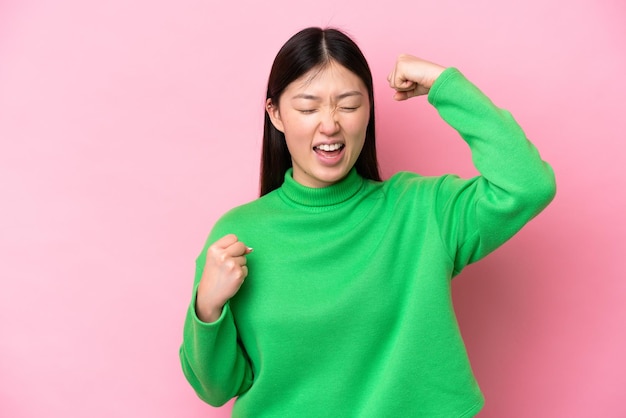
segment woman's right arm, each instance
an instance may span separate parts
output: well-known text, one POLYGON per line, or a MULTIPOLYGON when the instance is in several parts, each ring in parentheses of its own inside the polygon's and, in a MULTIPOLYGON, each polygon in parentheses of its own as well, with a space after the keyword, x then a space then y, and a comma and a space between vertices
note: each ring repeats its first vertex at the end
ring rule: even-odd
POLYGON ((251 367, 243 350, 239 343, 236 329, 228 301, 239 289, 247 275, 246 256, 251 250, 237 239, 235 235, 226 235, 204 250, 197 260, 192 300, 189 306, 184 326, 183 341, 180 350, 181 365, 186 378, 201 399, 214 406, 221 406, 232 398, 246 391, 252 383, 252 374, 251 367))

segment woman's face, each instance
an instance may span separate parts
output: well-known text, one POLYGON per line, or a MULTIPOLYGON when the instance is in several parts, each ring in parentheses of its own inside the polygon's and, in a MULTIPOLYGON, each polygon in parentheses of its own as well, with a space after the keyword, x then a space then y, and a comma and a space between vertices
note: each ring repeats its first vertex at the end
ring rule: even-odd
POLYGON ((318 188, 329 186, 343 179, 353 167, 362 150, 369 120, 370 106, 367 89, 359 77, 338 63, 333 61, 321 69, 315 68, 290 84, 280 97, 278 107, 268 100, 267 111, 274 126, 285 135, 286 143, 292 159, 294 180, 305 186, 318 188))

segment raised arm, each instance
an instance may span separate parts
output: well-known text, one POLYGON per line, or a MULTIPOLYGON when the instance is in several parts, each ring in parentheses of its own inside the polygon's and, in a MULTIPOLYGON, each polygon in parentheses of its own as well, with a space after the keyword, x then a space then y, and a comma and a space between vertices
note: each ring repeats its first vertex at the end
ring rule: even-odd
POLYGON ((454 176, 444 176, 440 181, 436 198, 436 211, 442 231, 442 237, 454 259, 456 274, 466 265, 483 257, 509 239, 526 223, 540 212, 553 198, 556 190, 553 170, 541 158, 537 150, 528 140, 524 132, 508 111, 499 108, 456 69, 442 67, 409 55, 401 55, 389 77, 390 86, 396 90, 395 97, 399 101, 422 94, 428 94, 428 99, 447 123, 457 130, 470 147, 474 164, 481 176, 466 181, 454 176))

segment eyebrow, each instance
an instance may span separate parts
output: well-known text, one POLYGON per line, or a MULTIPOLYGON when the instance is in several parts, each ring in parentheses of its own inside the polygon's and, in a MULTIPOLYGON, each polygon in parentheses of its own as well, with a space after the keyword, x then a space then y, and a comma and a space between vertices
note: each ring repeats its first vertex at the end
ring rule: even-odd
MULTIPOLYGON (((292 97, 292 101, 294 99, 305 99, 319 101, 323 100, 319 97, 314 95, 303 93, 296 95, 292 97)), ((362 93, 358 91, 350 91, 340 94, 335 97, 338 100, 345 99, 343 98, 354 96, 362 96, 362 93)))

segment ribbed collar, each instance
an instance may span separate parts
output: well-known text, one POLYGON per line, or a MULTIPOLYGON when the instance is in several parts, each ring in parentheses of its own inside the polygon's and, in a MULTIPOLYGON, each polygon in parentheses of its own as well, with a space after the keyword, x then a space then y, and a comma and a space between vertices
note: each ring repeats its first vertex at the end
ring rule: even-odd
POLYGON ((346 201, 356 194, 361 188, 364 182, 363 178, 358 173, 354 167, 343 180, 330 186, 321 188, 312 188, 304 186, 294 180, 292 173, 293 169, 291 167, 285 174, 285 179, 280 189, 282 195, 288 200, 296 204, 311 207, 321 207, 335 205, 346 201))

